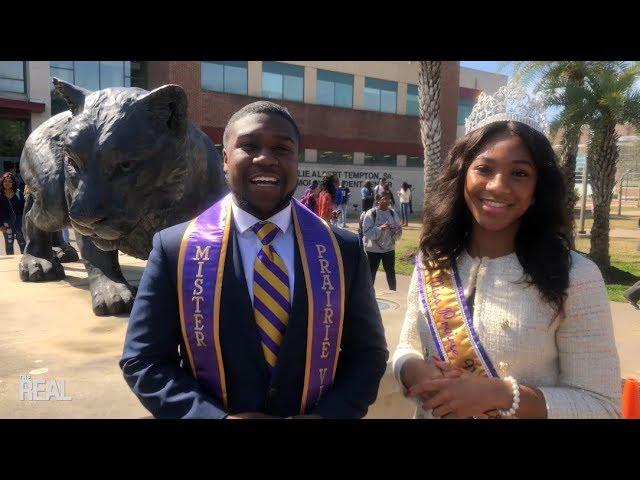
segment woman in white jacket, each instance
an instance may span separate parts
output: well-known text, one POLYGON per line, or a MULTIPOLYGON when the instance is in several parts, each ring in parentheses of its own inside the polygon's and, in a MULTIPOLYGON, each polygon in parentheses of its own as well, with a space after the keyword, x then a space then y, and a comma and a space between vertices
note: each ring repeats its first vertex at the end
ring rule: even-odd
POLYGON ((401 188, 397 192, 398 197, 400 202, 401 212, 401 216, 402 226, 408 226, 408 220, 410 208, 412 191, 410 187, 407 182, 403 182, 401 188))
POLYGON ((425 221, 408 297, 408 307, 399 343, 393 357, 394 373, 406 394, 417 401, 416 418, 611 418, 620 417, 620 369, 603 277, 593 262, 568 248, 564 212, 563 183, 552 148, 542 130, 517 121, 498 120, 482 124, 457 141, 444 165, 441 176, 425 202, 425 221))

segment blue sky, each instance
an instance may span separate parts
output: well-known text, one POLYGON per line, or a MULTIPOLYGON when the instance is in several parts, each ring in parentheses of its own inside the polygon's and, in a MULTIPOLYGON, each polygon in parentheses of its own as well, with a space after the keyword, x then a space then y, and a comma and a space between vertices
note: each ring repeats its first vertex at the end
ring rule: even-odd
POLYGON ((513 69, 513 65, 508 65, 502 69, 499 69, 500 65, 506 63, 502 61, 460 61, 460 66, 489 72, 494 73, 498 73, 507 75, 510 77, 512 73, 513 69))
MULTIPOLYGON (((460 61, 460 66, 495 73, 503 74, 511 77, 513 73, 513 64, 505 65, 506 61, 460 61)), ((547 121, 550 121, 561 111, 557 108, 547 108, 546 113, 547 121)), ((527 89, 531 95, 533 93, 533 87, 531 86, 527 89)))

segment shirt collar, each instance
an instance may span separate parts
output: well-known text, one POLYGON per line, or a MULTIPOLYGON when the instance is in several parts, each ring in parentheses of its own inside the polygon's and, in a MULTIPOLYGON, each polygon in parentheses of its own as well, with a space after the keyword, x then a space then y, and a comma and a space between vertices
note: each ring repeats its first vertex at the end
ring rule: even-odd
MULTIPOLYGON (((261 221, 260 219, 245 211, 236 205, 235 201, 232 200, 232 212, 238 232, 242 235, 256 223, 261 221)), ((275 224, 280 228, 281 232, 285 233, 288 229, 291 223, 291 202, 286 207, 266 220, 275 224)))

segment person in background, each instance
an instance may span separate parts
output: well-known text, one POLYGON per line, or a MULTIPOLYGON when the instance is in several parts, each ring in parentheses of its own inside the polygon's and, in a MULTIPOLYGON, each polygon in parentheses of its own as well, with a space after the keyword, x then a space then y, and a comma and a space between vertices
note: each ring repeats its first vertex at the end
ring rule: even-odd
POLYGON ((14 238, 18 243, 21 253, 23 253, 26 244, 22 230, 22 219, 25 201, 23 195, 18 188, 17 182, 13 173, 9 172, 5 172, 0 178, 0 216, 0 228, 3 232, 5 240, 5 251, 7 255, 14 255, 14 238))
POLYGON ((400 201, 402 226, 408 226, 409 210, 410 205, 411 201, 411 190, 407 182, 403 182, 401 187, 398 191, 397 194, 400 201))
POLYGON ((402 236, 402 228, 397 213, 390 206, 390 198, 387 192, 376 196, 376 206, 365 213, 362 223, 363 245, 370 264, 372 279, 375 283, 376 273, 381 261, 385 271, 389 290, 396 291, 395 262, 395 244, 402 236))
POLYGON ((310 185, 304 192, 300 200, 300 202, 304 205, 310 210, 317 215, 318 213, 318 187, 319 183, 317 180, 313 180, 310 185))
POLYGON ((362 213, 364 213, 373 207, 375 196, 372 185, 371 181, 366 181, 361 191, 362 203, 361 201, 362 213))
POLYGON ((339 211, 338 216, 337 223, 339 227, 343 228, 347 227, 346 221, 348 208, 348 202, 350 195, 350 190, 347 186, 347 182, 343 180, 340 187, 337 188, 335 197, 337 210, 339 211))
POLYGON ((325 174, 320 184, 320 191, 318 197, 318 216, 319 216, 329 223, 335 222, 337 216, 334 198, 338 183, 337 175, 333 174, 325 174))
POLYGON ((379 183, 374 187, 373 186, 374 198, 375 200, 375 196, 380 194, 384 188, 384 187, 386 184, 386 177, 385 179, 384 177, 379 179, 379 183))

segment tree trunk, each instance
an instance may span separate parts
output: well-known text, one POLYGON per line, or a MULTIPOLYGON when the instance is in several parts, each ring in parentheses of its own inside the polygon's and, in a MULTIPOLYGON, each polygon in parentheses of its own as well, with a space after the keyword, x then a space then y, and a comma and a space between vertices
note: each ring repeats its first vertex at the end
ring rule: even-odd
POLYGON ((575 185, 575 180, 576 160, 580 136, 580 127, 567 130, 563 133, 561 153, 560 166, 564 178, 566 193, 565 202, 565 209, 567 217, 567 229, 566 233, 570 243, 570 248, 574 250, 575 244, 575 228, 574 211, 577 198, 574 191, 575 185))
POLYGON ((598 265, 605 280, 609 277, 610 270, 609 241, 609 219, 613 188, 615 184, 616 165, 618 157, 617 135, 615 131, 615 124, 611 122, 606 122, 599 128, 592 129, 591 139, 588 156, 589 168, 591 175, 591 185, 593 194, 594 218, 591 234, 590 258, 598 265))
MULTIPOLYGON (((564 130, 561 153, 561 168, 564 177, 566 192, 565 205, 568 222, 568 226, 567 235, 569 239, 571 249, 575 249, 575 227, 574 212, 576 200, 575 190, 575 177, 576 159, 579 147, 579 142, 581 134, 581 125, 570 125, 564 130)), ((585 72, 585 61, 574 61, 567 64, 566 69, 568 76, 568 83, 575 86, 581 86, 584 84, 585 72)))
POLYGON ((442 163, 441 152, 441 125, 439 113, 440 99, 440 77, 441 61, 420 61, 419 66, 418 77, 419 115, 421 140, 424 148, 424 182, 425 198, 433 185, 441 168, 442 163))

